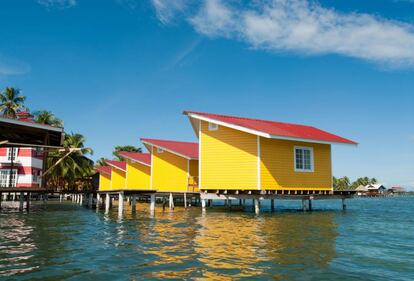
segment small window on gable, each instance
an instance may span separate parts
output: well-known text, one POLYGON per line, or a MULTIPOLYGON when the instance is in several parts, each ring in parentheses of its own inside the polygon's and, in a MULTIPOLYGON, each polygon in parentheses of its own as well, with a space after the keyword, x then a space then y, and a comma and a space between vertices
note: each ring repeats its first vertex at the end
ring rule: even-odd
POLYGON ((158 147, 157 148, 157 152, 159 153, 163 153, 164 151, 162 148, 158 147))
POLYGON ((312 172, 315 170, 314 169, 313 148, 309 147, 299 147, 295 146, 294 149, 294 159, 295 171, 300 172, 312 172))
POLYGON ((218 124, 213 123, 209 122, 208 125, 208 130, 210 131, 214 131, 218 130, 218 124))

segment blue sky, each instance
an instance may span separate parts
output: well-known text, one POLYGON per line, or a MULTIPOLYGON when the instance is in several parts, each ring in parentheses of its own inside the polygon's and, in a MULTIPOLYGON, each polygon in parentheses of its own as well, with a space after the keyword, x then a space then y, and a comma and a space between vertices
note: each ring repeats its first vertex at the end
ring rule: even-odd
POLYGON ((303 0, 232 1, 209 0, 202 1, 188 0, 53 0, 23 1, 5 0, 0 2, 0 39, 0 87, 13 86, 21 89, 31 110, 49 109, 65 121, 65 130, 83 133, 87 138, 87 145, 95 150, 93 158, 110 157, 113 145, 140 145, 139 137, 196 140, 188 120, 181 114, 184 109, 237 115, 312 125, 360 142, 359 147, 333 146, 334 176, 374 176, 387 185, 401 185, 414 188, 414 1, 378 0, 372 1, 346 0, 310 2, 303 0))

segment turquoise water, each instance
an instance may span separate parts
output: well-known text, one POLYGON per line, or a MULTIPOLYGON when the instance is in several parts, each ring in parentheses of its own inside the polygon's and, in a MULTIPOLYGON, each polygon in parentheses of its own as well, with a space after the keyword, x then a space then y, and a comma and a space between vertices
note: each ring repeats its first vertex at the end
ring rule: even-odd
POLYGON ((47 203, 43 205, 33 205, 30 214, 7 210, 0 211, 0 280, 146 280, 163 279, 230 280, 234 279, 249 280, 414 280, 414 197, 358 199, 348 201, 347 212, 340 211, 340 201, 314 202, 314 212, 304 213, 299 211, 301 202, 278 202, 276 213, 265 212, 269 207, 264 206, 265 211, 257 216, 249 210, 243 212, 234 208, 231 212, 221 207, 209 208, 205 214, 198 208, 183 209, 178 207, 173 212, 157 209, 155 215, 148 214, 148 205, 139 203, 137 213, 127 209, 123 217, 119 218, 115 207, 108 215, 68 203, 47 203))

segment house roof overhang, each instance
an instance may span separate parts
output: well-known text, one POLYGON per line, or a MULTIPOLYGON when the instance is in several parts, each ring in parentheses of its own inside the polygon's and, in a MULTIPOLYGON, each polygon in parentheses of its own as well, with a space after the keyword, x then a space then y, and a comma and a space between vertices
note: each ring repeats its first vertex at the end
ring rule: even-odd
POLYGON ((355 145, 359 145, 355 142, 351 141, 347 142, 343 142, 329 141, 313 138, 296 137, 279 135, 275 134, 270 134, 270 133, 234 124, 213 118, 200 113, 188 111, 184 111, 183 114, 187 115, 189 119, 197 137, 199 138, 199 120, 208 122, 240 131, 248 133, 266 138, 273 139, 278 139, 295 141, 304 142, 318 143, 325 144, 332 144, 355 145))

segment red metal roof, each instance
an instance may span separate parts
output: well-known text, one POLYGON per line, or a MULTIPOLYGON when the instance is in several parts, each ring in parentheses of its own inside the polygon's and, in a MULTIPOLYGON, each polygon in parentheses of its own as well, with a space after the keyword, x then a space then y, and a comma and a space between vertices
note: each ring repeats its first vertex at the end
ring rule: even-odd
POLYGON ((126 171, 126 162, 117 161, 113 160, 105 160, 106 163, 111 166, 115 167, 124 171, 126 171))
POLYGON ((194 159, 198 159, 198 143, 177 141, 165 140, 155 139, 141 138, 141 142, 147 143, 156 147, 159 147, 166 150, 183 156, 187 158, 194 159))
POLYGON ((279 137, 283 138, 302 139, 334 143, 357 144, 357 142, 338 136, 314 127, 310 126, 288 123, 256 119, 242 117, 232 116, 190 111, 184 111, 184 114, 189 115, 196 115, 207 118, 223 122, 228 124, 237 126, 252 130, 271 135, 276 138, 279 137))
POLYGON ((111 173, 111 167, 109 166, 97 166, 95 167, 98 172, 101 173, 107 174, 110 175, 111 173))
POLYGON ((130 152, 119 152, 119 155, 132 160, 135 161, 139 162, 145 165, 151 165, 151 155, 148 153, 130 152))

